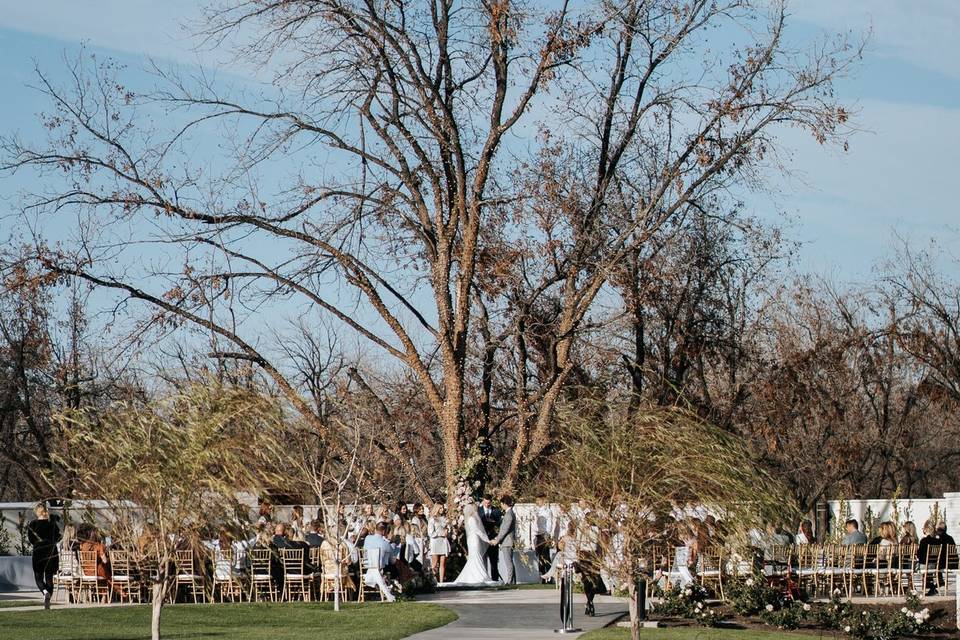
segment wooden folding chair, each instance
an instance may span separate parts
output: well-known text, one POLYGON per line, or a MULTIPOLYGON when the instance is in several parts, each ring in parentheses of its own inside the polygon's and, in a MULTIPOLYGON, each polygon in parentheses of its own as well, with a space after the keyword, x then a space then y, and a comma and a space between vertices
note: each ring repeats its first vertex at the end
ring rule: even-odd
POLYGON ((379 549, 372 549, 370 550, 362 550, 360 558, 360 585, 358 589, 358 602, 365 602, 365 596, 367 592, 374 593, 382 596, 378 585, 368 585, 365 578, 368 570, 373 569, 381 573, 380 554, 379 549))
POLYGON ((724 601, 723 580, 723 551, 722 547, 713 547, 702 551, 699 555, 697 572, 700 583, 704 588, 711 588, 714 593, 719 595, 720 599, 724 601))
POLYGON ((228 598, 232 602, 242 601, 243 597, 243 586, 234 570, 235 557, 232 549, 214 549, 211 555, 213 570, 212 578, 211 601, 215 601, 219 596, 219 602, 224 603, 228 598))

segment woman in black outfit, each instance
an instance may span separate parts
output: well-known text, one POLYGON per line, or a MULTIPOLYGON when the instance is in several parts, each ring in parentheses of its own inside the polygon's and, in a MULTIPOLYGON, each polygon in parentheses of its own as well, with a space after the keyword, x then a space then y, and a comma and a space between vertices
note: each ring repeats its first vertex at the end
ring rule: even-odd
POLYGON ((32 562, 36 583, 44 598, 44 607, 49 610, 53 589, 53 578, 58 569, 58 555, 57 544, 61 538, 61 532, 56 523, 51 520, 46 506, 41 502, 34 509, 36 518, 29 523, 27 527, 28 539, 33 548, 32 562))

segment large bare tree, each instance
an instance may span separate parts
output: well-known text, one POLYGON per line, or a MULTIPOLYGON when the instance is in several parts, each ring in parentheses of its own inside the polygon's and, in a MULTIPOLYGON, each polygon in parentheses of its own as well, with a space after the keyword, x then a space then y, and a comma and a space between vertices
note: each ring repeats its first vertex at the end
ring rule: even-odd
POLYGON ((800 126, 824 143, 841 141, 848 115, 833 97, 832 82, 856 60, 860 50, 843 39, 812 43, 802 52, 785 43, 786 4, 745 0, 629 0, 592 2, 575 13, 565 2, 554 12, 507 0, 237 0, 211 9, 201 35, 210 48, 235 47, 239 62, 273 73, 273 85, 258 95, 199 78, 160 71, 156 90, 133 92, 113 64, 81 60, 69 66, 66 87, 38 71, 38 87, 52 103, 42 121, 51 134, 48 143, 8 136, 3 141, 5 171, 39 171, 48 189, 25 200, 27 215, 54 216, 73 231, 68 243, 37 236, 18 261, 41 267, 45 277, 77 277, 151 310, 133 330, 137 336, 184 327, 203 333, 210 357, 243 361, 261 371, 329 443, 331 453, 345 455, 341 434, 325 417, 275 338, 279 316, 297 314, 308 324, 327 316, 380 357, 390 358, 414 377, 436 423, 447 495, 472 474, 494 402, 482 392, 500 365, 511 368, 512 393, 497 400, 504 416, 497 420, 513 453, 498 473, 507 487, 543 455, 551 440, 554 409, 576 368, 577 341, 617 265, 665 224, 735 185, 754 184, 762 167, 776 162, 781 127, 800 126), (467 421, 474 397, 482 404, 478 420, 467 421), (707 38, 718 31, 727 39, 715 47, 707 38), (534 339, 540 360, 526 346, 534 339))

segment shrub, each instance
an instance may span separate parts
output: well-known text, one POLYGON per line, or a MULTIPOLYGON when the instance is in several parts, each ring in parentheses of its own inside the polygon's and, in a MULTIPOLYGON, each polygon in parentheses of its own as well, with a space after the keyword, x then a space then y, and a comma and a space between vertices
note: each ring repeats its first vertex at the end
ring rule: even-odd
POLYGON ((841 599, 841 590, 835 589, 829 602, 818 607, 817 612, 817 617, 819 625, 824 628, 838 630, 843 628, 852 611, 852 606, 847 602, 841 599))
POLYGON ((797 629, 806 618, 811 609, 811 605, 800 602, 791 602, 779 608, 769 603, 760 614, 761 618, 766 624, 781 629, 788 630, 797 629))
POLYGON ((675 584, 666 590, 659 590, 657 595, 661 596, 661 602, 656 605, 653 610, 660 615, 673 617, 694 618, 698 617, 707 598, 707 591, 701 586, 696 584, 682 585, 675 584), (700 610, 696 607, 698 603, 702 605, 700 610))
POLYGON ((756 572, 746 577, 735 580, 727 589, 730 605, 737 614, 743 616, 753 616, 765 611, 767 606, 770 605, 779 610, 781 595, 779 591, 769 585, 765 576, 761 573, 756 572))

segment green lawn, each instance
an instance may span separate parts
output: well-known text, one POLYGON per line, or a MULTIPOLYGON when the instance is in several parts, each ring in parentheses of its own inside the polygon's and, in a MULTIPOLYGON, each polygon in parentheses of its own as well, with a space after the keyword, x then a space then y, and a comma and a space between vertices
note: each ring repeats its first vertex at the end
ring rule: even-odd
POLYGON ((42 600, 16 599, 11 599, 9 600, 0 600, 0 608, 5 608, 27 606, 34 606, 42 604, 42 600))
MULTIPOLYGON (((658 640, 773 640, 781 638, 803 638, 810 640, 811 636, 774 630, 769 631, 721 629, 694 627, 687 628, 651 629, 641 629, 640 634, 641 639, 658 640)), ((630 636, 629 629, 621 628, 606 628, 586 633, 582 636, 580 640, 629 640, 630 636)))
MULTIPOLYGON (((398 640, 414 633, 446 624, 456 619, 456 614, 431 603, 375 603, 345 605, 341 613, 333 612, 331 603, 177 605, 164 608, 161 629, 162 638, 177 639, 302 640, 398 640)), ((15 638, 19 640, 138 640, 149 637, 149 606, 72 609, 26 612, 7 611, 0 614, 0 638, 15 638)))

